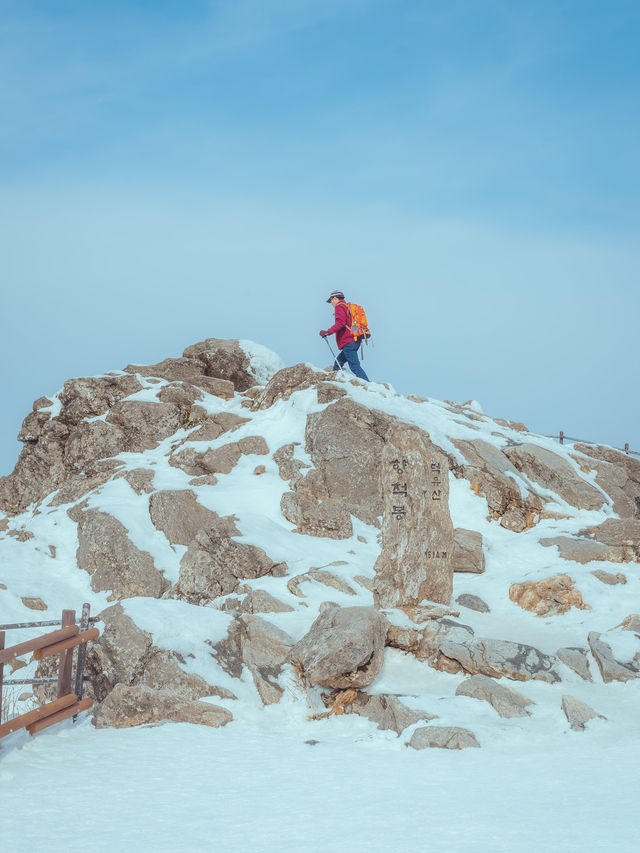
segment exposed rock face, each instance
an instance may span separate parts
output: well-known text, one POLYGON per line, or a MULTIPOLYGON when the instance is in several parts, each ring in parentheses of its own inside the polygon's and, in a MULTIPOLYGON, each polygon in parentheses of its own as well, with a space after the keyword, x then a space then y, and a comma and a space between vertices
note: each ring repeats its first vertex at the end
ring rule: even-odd
POLYGON ((211 377, 205 374, 203 362, 198 359, 188 358, 168 358, 154 365, 129 365, 124 369, 128 373, 138 374, 144 377, 158 377, 170 381, 182 381, 202 389, 208 393, 227 399, 233 398, 234 390, 233 383, 222 379, 211 377))
POLYGON ((214 654, 221 667, 233 677, 240 678, 245 664, 251 673, 257 690, 265 706, 278 702, 284 691, 277 681, 294 641, 290 636, 273 624, 257 616, 242 616, 234 620, 230 625, 226 638, 213 646, 214 654))
POLYGON ((434 668, 453 673, 462 671, 472 675, 479 673, 495 678, 505 677, 516 681, 537 680, 555 683, 561 680, 556 667, 558 660, 529 645, 490 638, 476 638, 471 628, 446 618, 441 618, 415 628, 391 625, 388 634, 389 645, 413 654, 418 660, 425 660, 434 668))
MULTIPOLYGON (((425 711, 409 708, 397 695, 379 694, 370 695, 362 691, 349 690, 347 698, 352 700, 342 704, 341 709, 343 713, 354 713, 367 718, 376 724, 379 730, 393 730, 399 735, 409 726, 421 721, 427 722, 438 717, 425 711)), ((346 695, 343 693, 338 695, 338 699, 346 695)))
POLYGON ((626 454, 604 446, 599 446, 576 444, 573 449, 590 458, 589 466, 596 469, 596 483, 612 498, 614 512, 622 518, 640 519, 640 460, 626 454))
POLYGON ((285 368, 277 372, 269 381, 263 391, 258 394, 253 402, 252 409, 257 410, 267 409, 279 400, 287 400, 295 392, 312 387, 317 387, 323 383, 327 382, 330 378, 327 374, 316 371, 302 362, 293 366, 285 368))
POLYGON ((346 539, 353 536, 353 528, 350 516, 339 501, 329 498, 319 502, 310 491, 302 489, 296 492, 288 492, 283 495, 281 501, 281 510, 285 518, 296 526, 295 532, 302 534, 337 539, 346 539))
POLYGON ((610 518, 600 525, 589 529, 589 531, 597 541, 609 546, 626 547, 636 550, 640 549, 640 520, 626 518, 616 519, 610 518))
POLYGON ((517 470, 509 460, 499 449, 485 441, 480 439, 472 441, 454 440, 454 444, 467 460, 467 464, 453 472, 468 479, 477 495, 485 496, 491 516, 497 519, 502 517, 510 508, 517 508, 526 519, 526 513, 533 510, 538 511, 542 506, 540 499, 533 496, 524 499, 517 484, 520 478, 517 470))
POLYGON ((557 536, 559 537, 544 538, 540 540, 540 544, 547 547, 557 546, 561 558, 585 564, 592 561, 624 562, 626 556, 624 547, 610 547, 594 540, 583 538, 575 538, 567 536, 557 536))
POLYGON ((98 728, 124 728, 166 721, 194 723, 214 727, 224 726, 233 719, 232 714, 226 709, 201 701, 191 700, 160 690, 156 690, 142 686, 130 687, 119 683, 95 712, 94 725, 98 728))
POLYGON ((296 441, 279 448, 273 455, 274 460, 278 466, 280 476, 283 480, 288 481, 292 488, 296 488, 303 476, 302 469, 311 467, 301 460, 294 458, 295 447, 299 445, 296 441))
POLYGON ((247 594, 238 609, 241 612, 253 614, 260 613, 292 612, 294 608, 276 598, 266 591, 261 589, 256 589, 247 594))
POLYGON ((154 526, 163 532, 171 544, 190 545, 200 530, 205 530, 216 527, 220 520, 219 516, 214 512, 205 508, 197 501, 195 493, 191 490, 167 490, 154 493, 150 498, 149 507, 150 518, 154 526))
POLYGON ((270 451, 262 436, 247 436, 239 441, 227 443, 217 448, 210 448, 203 452, 199 452, 194 448, 188 447, 173 455, 169 460, 170 464, 183 470, 193 476, 218 473, 227 474, 231 472, 243 454, 251 454, 266 455, 270 451))
POLYGON ((119 401, 128 396, 142 389, 142 385, 134 376, 123 374, 114 374, 102 376, 78 378, 65 382, 62 390, 58 396, 63 407, 57 419, 66 424, 75 426, 85 419, 102 415, 119 401))
POLYGON ((84 472, 88 464, 94 460, 114 456, 126 449, 127 445, 125 434, 120 428, 101 420, 87 422, 81 422, 69 437, 64 449, 64 456, 65 466, 70 473, 84 472))
POLYGON ((375 564, 374 598, 376 606, 387 607, 414 606, 425 600, 449 604, 453 585, 453 568, 451 559, 454 537, 448 503, 449 489, 447 456, 429 441, 427 434, 416 428, 407 426, 397 428, 388 438, 383 450, 380 480, 384 504, 382 532, 382 551, 375 564))
POLYGON ((615 638, 615 633, 613 631, 606 633, 590 632, 588 636, 588 642, 592 653, 598 665, 604 682, 608 683, 612 681, 626 681, 640 677, 640 644, 635 654, 630 654, 629 659, 621 660, 614 652, 611 644, 615 638))
POLYGON ((454 541, 452 557, 452 567, 454 572, 481 574, 485 571, 485 560, 483 548, 483 538, 481 533, 461 528, 454 528, 454 541))
POLYGON ((556 493, 569 504, 580 509, 596 510, 601 508, 604 502, 604 497, 599 491, 585 481, 566 460, 557 454, 533 444, 525 444, 507 448, 503 451, 517 470, 523 473, 533 482, 556 493))
POLYGON ((199 530, 181 561, 179 581, 176 590, 179 596, 194 604, 205 603, 221 595, 225 595, 236 590, 240 578, 253 579, 269 574, 281 576, 286 573, 286 565, 274 563, 263 550, 255 546, 239 543, 230 538, 228 521, 221 519, 206 530, 199 530))
POLYGON ((206 415, 200 423, 199 427, 189 435, 188 441, 212 441, 218 438, 224 433, 228 431, 233 431, 243 424, 248 422, 248 419, 228 412, 223 412, 210 415, 206 415))
POLYGON ((587 704, 569 695, 563 695, 562 700, 562 708, 569 723, 572 730, 579 731, 583 731, 588 721, 595 718, 606 719, 606 717, 597 713, 587 704))
POLYGON ((305 437, 305 446, 315 466, 299 484, 320 499, 333 498, 341 502, 345 510, 369 524, 376 524, 384 505, 380 494, 378 478, 384 443, 397 422, 394 418, 355 403, 349 399, 343 399, 329 406, 322 411, 308 416, 305 437))
POLYGON ((472 731, 463 728, 450 726, 438 726, 428 725, 415 730, 407 745, 417 750, 429 748, 459 749, 481 747, 472 731))
POLYGON ((590 573, 603 583, 610 585, 627 584, 627 579, 625 575, 621 573, 615 573, 615 574, 602 570, 595 570, 590 573))
POLYGON ((186 421, 184 410, 177 404, 135 400, 119 402, 112 406, 106 421, 119 427, 124 431, 127 450, 137 452, 156 447, 161 441, 175 433, 186 421))
POLYGON ((76 557, 78 566, 91 574, 91 586, 94 591, 111 590, 113 598, 118 599, 139 596, 147 596, 158 598, 169 588, 170 584, 156 567, 150 554, 137 548, 130 540, 126 528, 116 519, 107 513, 92 509, 83 511, 79 508, 74 508, 68 513, 78 524, 78 535, 79 545, 76 557))
POLYGON ((291 662, 311 684, 342 689, 367 687, 380 672, 383 662, 388 623, 385 617, 373 608, 361 607, 340 608, 329 604, 314 622, 310 630, 291 650, 289 658, 291 662))
POLYGON ((183 358, 195 360, 202 365, 201 371, 207 376, 226 380, 232 383, 235 391, 242 392, 256 384, 255 378, 250 368, 250 359, 236 340, 229 340, 210 338, 184 349, 183 358))
POLYGON ((532 713, 526 707, 535 704, 531 699, 516 691, 498 683, 494 679, 478 674, 464 680, 456 690, 456 696, 465 696, 486 701, 495 709, 499 716, 507 718, 528 716, 532 713))
POLYGON ((350 585, 333 573, 323 569, 312 568, 307 572, 293 577, 287 582, 287 586, 290 592, 300 598, 306 598, 305 594, 301 589, 301 585, 306 582, 314 581, 337 590, 348 595, 356 595, 355 591, 350 585))
POLYGON ((593 680, 590 671, 588 655, 588 649, 577 647, 565 647, 560 649, 556 652, 557 658, 588 682, 593 680))
POLYGON ((144 494, 151 494, 154 490, 154 471, 144 468, 137 468, 120 472, 114 476, 114 479, 122 478, 126 480, 134 491, 139 495, 144 494))
POLYGON ((69 426, 56 419, 45 423, 38 437, 26 442, 21 452, 13 472, 5 477, 0 478, 0 509, 12 515, 20 512, 33 502, 39 500, 63 483, 67 475, 64 458, 64 446, 70 432, 69 426))
POLYGON ((560 574, 538 581, 527 582, 516 584, 512 584, 509 590, 509 598, 524 609, 532 612, 539 616, 546 616, 566 613, 572 606, 581 609, 591 609, 583 602, 581 593, 574 586, 574 581, 567 575, 560 574))

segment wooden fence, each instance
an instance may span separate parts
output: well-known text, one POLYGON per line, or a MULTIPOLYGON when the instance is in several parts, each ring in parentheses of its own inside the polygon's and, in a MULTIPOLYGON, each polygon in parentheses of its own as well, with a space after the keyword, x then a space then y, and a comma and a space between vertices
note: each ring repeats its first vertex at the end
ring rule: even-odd
POLYGON ((56 723, 90 708, 94 702, 90 699, 83 699, 84 673, 87 643, 99 637, 99 630, 89 625, 98 620, 90 615, 90 605, 84 603, 80 623, 76 625, 76 614, 74 610, 63 610, 61 619, 57 620, 0 625, 0 709, 2 705, 3 686, 26 684, 57 684, 57 698, 32 711, 16 716, 0 725, 0 738, 24 727, 32 735, 56 723), (14 658, 33 651, 33 659, 40 660, 53 655, 59 655, 58 675, 54 678, 4 679, 4 665, 14 658), (60 625, 59 629, 11 646, 5 647, 5 632, 15 629, 38 628, 60 625), (73 673, 73 649, 78 648, 75 677, 73 673))

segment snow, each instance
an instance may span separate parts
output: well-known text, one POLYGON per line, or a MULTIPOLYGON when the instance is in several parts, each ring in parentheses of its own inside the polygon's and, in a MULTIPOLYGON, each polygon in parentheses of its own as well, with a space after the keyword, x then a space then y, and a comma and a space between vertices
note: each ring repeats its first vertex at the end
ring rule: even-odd
MULTIPOLYGON (((247 670, 236 680, 219 668, 210 647, 224 637, 233 616, 212 606, 199 607, 174 599, 134 598, 122 601, 125 611, 159 648, 178 651, 184 669, 234 693, 238 699, 207 699, 230 710, 235 720, 220 730, 174 723, 128 730, 94 730, 87 717, 46 730, 33 739, 20 731, 0 741, 0 785, 3 848, 19 851, 67 849, 70 828, 96 851, 135 846, 138 850, 363 851, 537 851, 542 842, 555 851, 635 851, 640 821, 635 803, 640 752, 640 679, 604 684, 592 658, 590 683, 560 663, 561 683, 499 681, 533 699, 530 718, 502 719, 487 703, 454 694, 463 676, 436 671, 400 650, 386 649, 384 668, 368 692, 400 694, 406 704, 439 717, 431 724, 463 726, 476 733, 481 749, 415 751, 406 746, 415 725, 398 737, 355 715, 309 719, 323 708, 317 691, 305 692, 288 666, 279 680, 285 692, 281 703, 264 708, 247 670), (590 720, 584 732, 572 732, 560 706, 565 693, 579 699, 607 718, 590 720)), ((277 448, 296 441, 295 457, 311 465, 304 443, 306 416, 323 409, 311 387, 256 413, 242 406, 239 395, 228 401, 205 393, 202 405, 209 413, 230 412, 251 420, 211 442, 193 441, 185 429, 143 453, 119 454, 124 469, 150 468, 155 489, 195 489, 199 503, 223 516, 234 515, 240 542, 260 546, 273 561, 288 563, 288 576, 243 581, 249 588, 263 589, 295 609, 290 612, 263 615, 296 640, 304 635, 327 599, 343 606, 371 606, 373 596, 355 577, 371 578, 380 547, 377 528, 353 518, 353 536, 345 541, 300 535, 282 515, 279 501, 289 488, 272 457, 277 448), (250 435, 263 435, 270 454, 245 456, 214 486, 192 486, 190 476, 167 462, 176 446, 207 450, 250 435), (353 588, 353 596, 308 578, 294 595, 286 583, 316 567, 328 571, 353 588)), ((480 531, 484 540, 486 573, 454 575, 453 603, 462 592, 478 595, 491 607, 487 614, 460 607, 460 620, 479 636, 527 643, 550 655, 562 646, 586 647, 588 632, 598 631, 620 660, 630 661, 640 650, 636 633, 616 628, 628 614, 640 611, 638 565, 601 562, 582 565, 561 559, 557 548, 541 546, 541 538, 574 534, 614 516, 608 497, 599 511, 578 510, 548 491, 558 515, 516 535, 489 518, 486 500, 475 495, 466 480, 450 477, 450 509, 454 526, 480 531), (590 608, 541 619, 508 600, 511 583, 542 578, 569 572, 590 608), (609 587, 591 575, 594 568, 625 572, 627 583, 609 587)), ((109 606, 109 591, 94 593, 89 575, 76 567, 77 531, 64 506, 52 507, 45 502, 9 519, 0 538, 0 623, 54 618, 64 608, 90 602, 93 614, 109 606), (22 603, 23 596, 42 596, 49 610, 35 614, 22 603), (21 529, 33 535, 22 543, 8 534, 21 529)), ((384 384, 360 382, 341 372, 333 378, 353 400, 421 427, 448 453, 463 462, 455 442, 479 439, 497 448, 528 440, 561 456, 593 486, 595 482, 572 458, 573 448, 496 423, 474 402, 465 405, 406 399, 384 384)), ((87 506, 112 514, 125 526, 134 545, 151 556, 170 582, 176 583, 185 546, 173 546, 150 522, 147 494, 137 494, 121 476, 90 492, 87 506)), ((277 355, 251 342, 241 341, 257 383, 264 384, 282 364, 277 355)), ((155 400, 164 383, 141 380, 143 389, 127 399, 155 400)), ((26 639, 30 632, 14 631, 6 639, 12 643, 26 639)), ((526 476, 513 477, 524 495, 530 490, 526 476)), ((32 662, 13 677, 33 677, 32 662)))

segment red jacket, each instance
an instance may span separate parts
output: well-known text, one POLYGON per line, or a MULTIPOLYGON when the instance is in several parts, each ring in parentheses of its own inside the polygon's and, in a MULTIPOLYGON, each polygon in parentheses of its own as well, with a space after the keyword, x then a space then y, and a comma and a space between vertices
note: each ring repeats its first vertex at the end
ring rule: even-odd
POLYGON ((346 345, 355 341, 350 329, 351 321, 351 316, 345 301, 340 301, 335 306, 335 322, 333 326, 327 330, 327 335, 336 334, 336 344, 341 351, 346 345))

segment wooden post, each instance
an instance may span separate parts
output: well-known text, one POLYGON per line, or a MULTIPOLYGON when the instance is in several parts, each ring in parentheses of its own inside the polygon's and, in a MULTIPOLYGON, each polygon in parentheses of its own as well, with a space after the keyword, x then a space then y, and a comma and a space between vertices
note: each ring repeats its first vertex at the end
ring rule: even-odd
POLYGON ((560 429, 559 436, 559 443, 562 445, 564 442, 564 432, 561 430, 560 429))
MULTIPOLYGON (((2 722, 2 704, 3 682, 3 674, 4 664, 0 662, 0 725, 2 722)), ((0 630, 0 651, 4 649, 5 645, 5 632, 0 630)))
MULTIPOLYGON (((75 688, 75 692, 78 700, 82 700, 83 690, 83 681, 87 647, 87 644, 81 644, 78 649, 76 665, 75 688)), ((89 625, 90 609, 90 604, 85 602, 82 608, 82 613, 80 625, 80 631, 81 633, 88 629, 89 625)))
MULTIPOLYGON (((71 683, 73 656, 73 648, 61 652, 58 675, 57 696, 61 697, 71 692, 71 683)), ((62 610, 62 628, 75 625, 75 610, 62 610)))
POLYGON ((625 443, 624 448, 627 455, 629 454, 629 443, 625 443))

